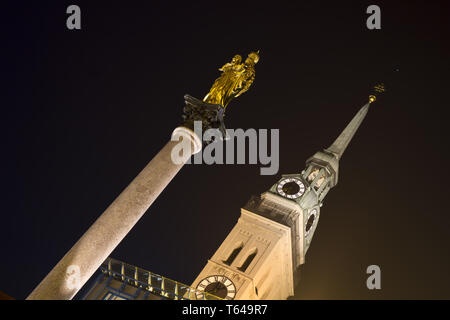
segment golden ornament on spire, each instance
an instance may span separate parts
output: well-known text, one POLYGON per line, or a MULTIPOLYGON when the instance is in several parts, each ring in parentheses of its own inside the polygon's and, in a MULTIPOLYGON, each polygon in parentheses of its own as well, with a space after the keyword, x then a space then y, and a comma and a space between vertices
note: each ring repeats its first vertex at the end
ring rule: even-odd
POLYGON ((221 105, 224 109, 232 99, 238 97, 249 89, 255 78, 255 66, 259 59, 259 51, 250 53, 244 63, 241 63, 242 59, 240 55, 235 55, 231 61, 218 70, 222 72, 220 77, 216 79, 208 94, 204 97, 203 101, 208 103, 221 105))
POLYGON ((369 95, 369 103, 374 103, 372 102, 376 101, 376 96, 377 94, 381 94, 385 92, 386 91, 385 87, 383 83, 377 85, 375 85, 373 89, 373 94, 369 95))

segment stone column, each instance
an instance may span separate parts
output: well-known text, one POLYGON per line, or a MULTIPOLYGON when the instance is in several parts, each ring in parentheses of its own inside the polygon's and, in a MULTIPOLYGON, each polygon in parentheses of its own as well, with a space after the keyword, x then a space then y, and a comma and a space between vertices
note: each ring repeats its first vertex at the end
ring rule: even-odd
POLYGON ((172 134, 172 138, 138 175, 130 184, 103 213, 32 292, 26 300, 63 300, 72 299, 79 290, 101 265, 133 227, 174 177, 191 155, 201 151, 202 143, 199 137, 191 130, 185 127, 177 127, 172 134), (191 152, 183 154, 182 161, 177 164, 173 162, 171 156, 173 148, 178 144, 178 139, 188 139, 182 141, 191 143, 191 152))

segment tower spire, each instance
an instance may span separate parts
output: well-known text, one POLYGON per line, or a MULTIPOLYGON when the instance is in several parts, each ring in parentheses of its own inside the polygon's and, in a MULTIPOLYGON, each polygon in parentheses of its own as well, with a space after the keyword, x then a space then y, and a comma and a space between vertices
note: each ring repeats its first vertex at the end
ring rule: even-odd
POLYGON ((369 109, 370 101, 362 107, 338 137, 330 147, 324 150, 331 153, 339 160, 342 156, 345 150, 364 119, 369 109))
POLYGON ((339 160, 342 156, 345 150, 367 114, 371 103, 376 101, 377 96, 385 92, 385 87, 383 83, 373 86, 372 92, 369 96, 369 101, 363 106, 346 127, 330 147, 324 150, 331 153, 339 160))

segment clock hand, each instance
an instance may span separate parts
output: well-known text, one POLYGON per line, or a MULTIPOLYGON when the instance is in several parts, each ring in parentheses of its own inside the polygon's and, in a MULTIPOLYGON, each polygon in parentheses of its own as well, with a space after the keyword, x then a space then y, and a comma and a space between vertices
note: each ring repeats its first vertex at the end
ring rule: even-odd
POLYGON ((220 284, 220 282, 217 282, 216 286, 214 287, 213 292, 217 292, 220 284))

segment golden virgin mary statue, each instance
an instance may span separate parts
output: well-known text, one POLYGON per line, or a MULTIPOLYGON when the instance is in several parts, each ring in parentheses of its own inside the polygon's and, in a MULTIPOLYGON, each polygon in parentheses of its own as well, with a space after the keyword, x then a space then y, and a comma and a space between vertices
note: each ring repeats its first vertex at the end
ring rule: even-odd
POLYGON ((222 72, 220 77, 216 79, 208 94, 204 97, 203 101, 208 103, 221 105, 225 109, 229 102, 234 98, 238 97, 249 89, 255 78, 255 66, 259 59, 259 51, 250 53, 244 63, 241 63, 242 59, 240 55, 235 55, 231 61, 218 70, 222 72))

